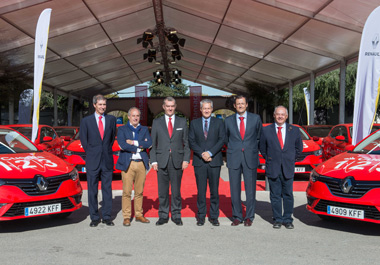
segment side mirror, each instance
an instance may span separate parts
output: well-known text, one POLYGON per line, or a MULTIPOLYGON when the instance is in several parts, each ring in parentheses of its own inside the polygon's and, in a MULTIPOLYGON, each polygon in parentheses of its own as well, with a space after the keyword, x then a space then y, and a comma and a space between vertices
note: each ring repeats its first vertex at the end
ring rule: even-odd
POLYGON ((53 140, 54 139, 50 136, 46 136, 44 137, 43 138, 43 142, 48 142, 53 140))
POLYGON ((319 137, 318 136, 314 136, 312 137, 313 141, 317 141, 315 142, 319 141, 319 137))
POLYGON ((69 136, 64 136, 63 139, 65 141, 70 141, 71 139, 71 137, 69 136))
POLYGON ((37 147, 39 151, 43 151, 47 150, 47 147, 44 145, 40 144, 36 144, 37 147))
POLYGON ((344 136, 340 135, 341 136, 337 136, 334 138, 338 141, 345 141, 346 139, 344 136))

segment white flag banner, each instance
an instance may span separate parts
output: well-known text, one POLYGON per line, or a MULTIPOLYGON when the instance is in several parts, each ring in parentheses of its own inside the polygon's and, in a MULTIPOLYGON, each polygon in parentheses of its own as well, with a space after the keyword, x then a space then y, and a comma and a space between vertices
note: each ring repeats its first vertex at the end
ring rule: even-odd
POLYGON ((355 145, 370 134, 375 116, 376 112, 379 95, 380 61, 380 47, 379 42, 380 26, 380 7, 377 7, 368 17, 363 30, 360 47, 359 54, 357 74, 354 108, 354 110, 352 144, 355 145))
POLYGON ((32 142, 34 142, 37 136, 39 121, 39 111, 42 83, 43 76, 46 56, 49 28, 51 12, 52 11, 49 7, 41 13, 37 23, 35 39, 34 69, 34 103, 32 125, 32 142))
POLYGON ((309 121, 310 119, 309 113, 310 107, 310 94, 307 88, 308 87, 304 87, 303 89, 304 93, 305 102, 307 114, 307 125, 310 125, 309 121))

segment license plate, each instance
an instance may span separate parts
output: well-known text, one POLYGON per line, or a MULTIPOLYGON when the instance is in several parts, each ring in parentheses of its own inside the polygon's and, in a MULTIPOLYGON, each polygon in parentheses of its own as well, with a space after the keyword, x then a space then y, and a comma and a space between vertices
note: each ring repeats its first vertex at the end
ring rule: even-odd
POLYGON ((346 208, 331 206, 327 206, 327 214, 332 215, 338 216, 347 217, 358 219, 364 219, 364 211, 362 210, 358 210, 354 209, 346 208))
POLYGON ((295 172, 305 172, 305 167, 295 167, 295 172))
POLYGON ((40 206, 28 207, 25 208, 24 213, 25 216, 29 216, 40 215, 45 214, 56 213, 61 211, 61 204, 59 203, 57 204, 53 204, 40 206))
POLYGON ((82 167, 82 170, 81 171, 85 173, 86 171, 86 167, 82 167))

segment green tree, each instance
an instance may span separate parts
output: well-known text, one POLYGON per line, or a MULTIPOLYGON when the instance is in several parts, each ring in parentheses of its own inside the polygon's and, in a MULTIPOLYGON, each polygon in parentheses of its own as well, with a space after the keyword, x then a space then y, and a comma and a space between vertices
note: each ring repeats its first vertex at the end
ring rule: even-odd
POLYGON ((189 94, 188 89, 189 85, 182 84, 170 85, 168 86, 164 84, 158 84, 154 81, 150 81, 149 84, 149 88, 150 96, 153 97, 168 97, 166 96, 179 97, 188 96, 189 94))

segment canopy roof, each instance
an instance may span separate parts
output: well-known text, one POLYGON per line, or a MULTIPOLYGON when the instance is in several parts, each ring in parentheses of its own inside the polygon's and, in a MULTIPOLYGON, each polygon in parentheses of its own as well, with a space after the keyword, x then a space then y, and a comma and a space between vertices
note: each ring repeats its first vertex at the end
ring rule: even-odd
MULTIPOLYGON (((151 63, 143 59, 143 54, 148 51, 136 42, 146 30, 158 30, 164 28, 174 28, 177 32, 178 37, 186 39, 185 47, 181 47, 182 59, 168 67, 181 70, 183 79, 234 93, 246 92, 245 81, 256 82, 279 88, 287 86, 290 81, 297 83, 308 79, 313 72, 317 74, 340 66, 342 60, 352 61, 357 59, 362 31, 366 20, 370 13, 380 4, 380 0, 255 0, 127 0, 2 0, 0 4, 1 52, 7 54, 15 64, 27 68, 33 68, 35 29, 39 15, 46 7, 52 10, 45 74, 43 83, 45 87, 56 88, 60 91, 73 95, 87 97, 100 92, 105 94, 121 90, 153 79, 153 72, 168 66, 151 63)), ((162 40, 158 36, 152 40, 155 46, 168 47, 162 45, 162 40)), ((163 60, 162 55, 158 52, 157 61, 163 60)))

